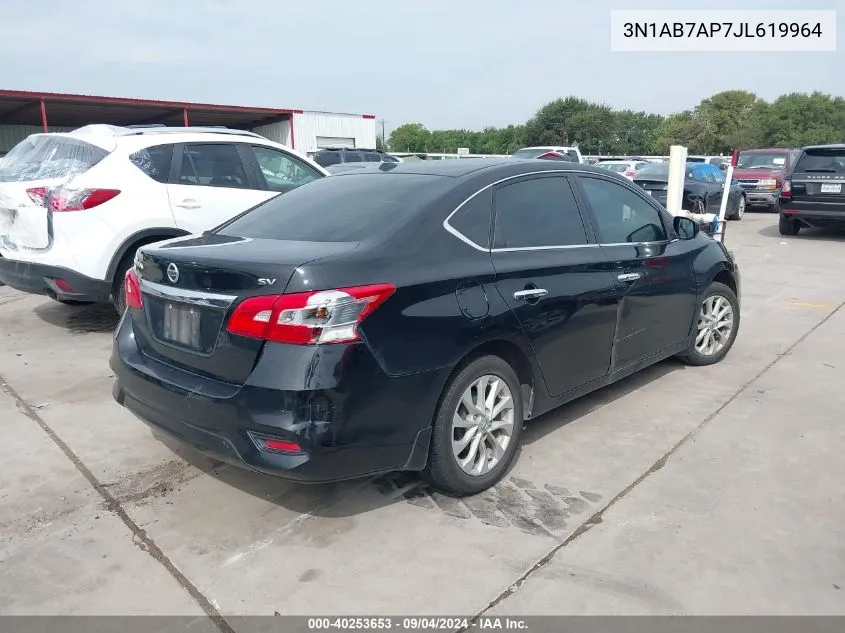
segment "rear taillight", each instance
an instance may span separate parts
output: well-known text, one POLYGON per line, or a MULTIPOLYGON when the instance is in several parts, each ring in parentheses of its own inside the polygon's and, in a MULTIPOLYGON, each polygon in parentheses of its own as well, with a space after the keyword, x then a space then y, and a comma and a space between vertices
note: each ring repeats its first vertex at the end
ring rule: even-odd
POLYGON ((125 284, 125 294, 126 304, 128 308, 141 309, 143 308, 143 302, 140 287, 140 283, 134 268, 130 268, 126 273, 125 284))
POLYGON ((45 206, 45 200, 47 196, 47 187, 37 187, 35 188, 31 188, 26 190, 27 195, 33 202, 39 206, 45 206))
POLYGON ((265 295, 248 298, 239 304, 227 323, 227 331, 232 334, 275 342, 304 345, 350 342, 359 340, 358 327, 364 319, 395 292, 395 286, 388 283, 339 289, 279 295, 265 295))
POLYGON ((120 192, 120 190, 110 189, 92 189, 70 190, 61 189, 51 195, 49 199, 49 204, 53 211, 58 212, 65 212, 87 210, 102 204, 116 197, 120 192))
POLYGON ((781 196, 786 197, 791 197, 791 181, 785 179, 782 184, 781 191, 781 196))

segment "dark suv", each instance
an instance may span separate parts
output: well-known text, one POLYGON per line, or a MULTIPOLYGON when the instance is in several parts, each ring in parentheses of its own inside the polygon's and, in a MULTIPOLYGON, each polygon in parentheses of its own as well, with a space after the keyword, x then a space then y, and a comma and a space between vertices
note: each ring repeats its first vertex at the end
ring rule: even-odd
POLYGON ((781 235, 797 235, 803 226, 814 227, 845 224, 845 144, 809 146, 802 149, 792 169, 784 180, 780 196, 779 230, 781 235))
POLYGON ((344 163, 361 162, 372 162, 376 163, 389 162, 399 162, 401 161, 381 150, 374 149, 352 148, 342 147, 340 148, 329 148, 321 149, 313 156, 313 160, 322 167, 327 168, 327 167, 344 163))

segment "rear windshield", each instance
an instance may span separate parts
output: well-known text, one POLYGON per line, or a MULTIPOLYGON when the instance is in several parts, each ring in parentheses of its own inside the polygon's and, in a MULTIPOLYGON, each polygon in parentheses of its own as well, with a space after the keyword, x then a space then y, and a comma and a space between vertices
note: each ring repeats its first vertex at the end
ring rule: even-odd
POLYGON ((628 167, 628 165, 624 163, 598 163, 597 166, 617 173, 621 173, 625 172, 628 167))
POLYGON ((525 159, 531 159, 536 158, 542 154, 546 153, 551 150, 543 149, 532 149, 523 149, 519 150, 512 154, 512 157, 516 158, 525 159))
POLYGON ((669 165, 665 163, 660 163, 658 164, 649 164, 637 172, 637 179, 660 178, 668 178, 669 165))
POLYGON ((79 140, 58 136, 30 136, 17 145, 5 156, 0 161, 0 182, 19 182, 58 178, 68 178, 86 171, 109 154, 105 150, 79 140))
POLYGON ((417 174, 352 173, 341 175, 335 175, 312 182, 271 199, 216 230, 220 234, 239 237, 322 242, 356 242, 388 233, 410 218, 414 213, 446 191, 454 182, 452 178, 417 174))
POLYGON ((313 159, 317 164, 323 167, 327 167, 332 165, 341 164, 341 158, 339 152, 324 151, 316 153, 313 159))
POLYGON ((795 168, 795 172, 841 173, 845 173, 845 148, 840 147, 838 148, 808 149, 804 151, 797 163, 795 168))
POLYGON ((756 152, 754 153, 740 153, 737 163, 737 168, 746 169, 780 169, 784 168, 788 154, 788 152, 772 152, 770 153, 756 152))

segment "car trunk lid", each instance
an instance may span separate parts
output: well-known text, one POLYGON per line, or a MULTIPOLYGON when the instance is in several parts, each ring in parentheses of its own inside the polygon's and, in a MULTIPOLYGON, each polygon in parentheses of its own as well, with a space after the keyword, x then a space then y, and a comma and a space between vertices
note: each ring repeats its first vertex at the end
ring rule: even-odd
POLYGON ((234 308, 245 298, 258 295, 283 293, 298 266, 353 250, 358 243, 342 242, 307 242, 231 237, 215 233, 171 240, 142 248, 136 258, 135 268, 143 305, 142 309, 131 308, 136 337, 141 351, 152 358, 209 377, 231 383, 242 384, 250 375, 264 344, 262 340, 229 334, 225 326, 234 308))

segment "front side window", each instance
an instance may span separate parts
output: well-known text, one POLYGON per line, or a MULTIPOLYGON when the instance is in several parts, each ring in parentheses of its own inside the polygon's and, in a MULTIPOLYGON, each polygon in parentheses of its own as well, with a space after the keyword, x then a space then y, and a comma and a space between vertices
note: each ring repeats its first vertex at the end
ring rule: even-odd
POLYGON ((179 182, 181 184, 231 188, 248 188, 249 184, 245 169, 235 144, 189 144, 184 147, 182 159, 179 182))
POLYGON ((250 146, 252 151, 258 163, 259 168, 269 190, 273 191, 284 192, 317 179, 322 176, 311 167, 283 152, 276 149, 263 146, 250 146))
POLYGON ((314 155, 313 159, 317 164, 325 168, 331 166, 339 164, 342 162, 340 155, 340 152, 334 151, 319 151, 314 155))
POLYGON ((586 232, 573 194, 567 178, 562 177, 538 177, 503 186, 494 193, 495 221, 494 248, 520 248, 582 245, 587 243, 586 232))
POLYGON ((646 201, 622 185, 602 179, 580 176, 580 181, 586 198, 593 212, 601 242, 605 244, 616 244, 663 241, 667 240, 667 233, 660 212, 646 201))

